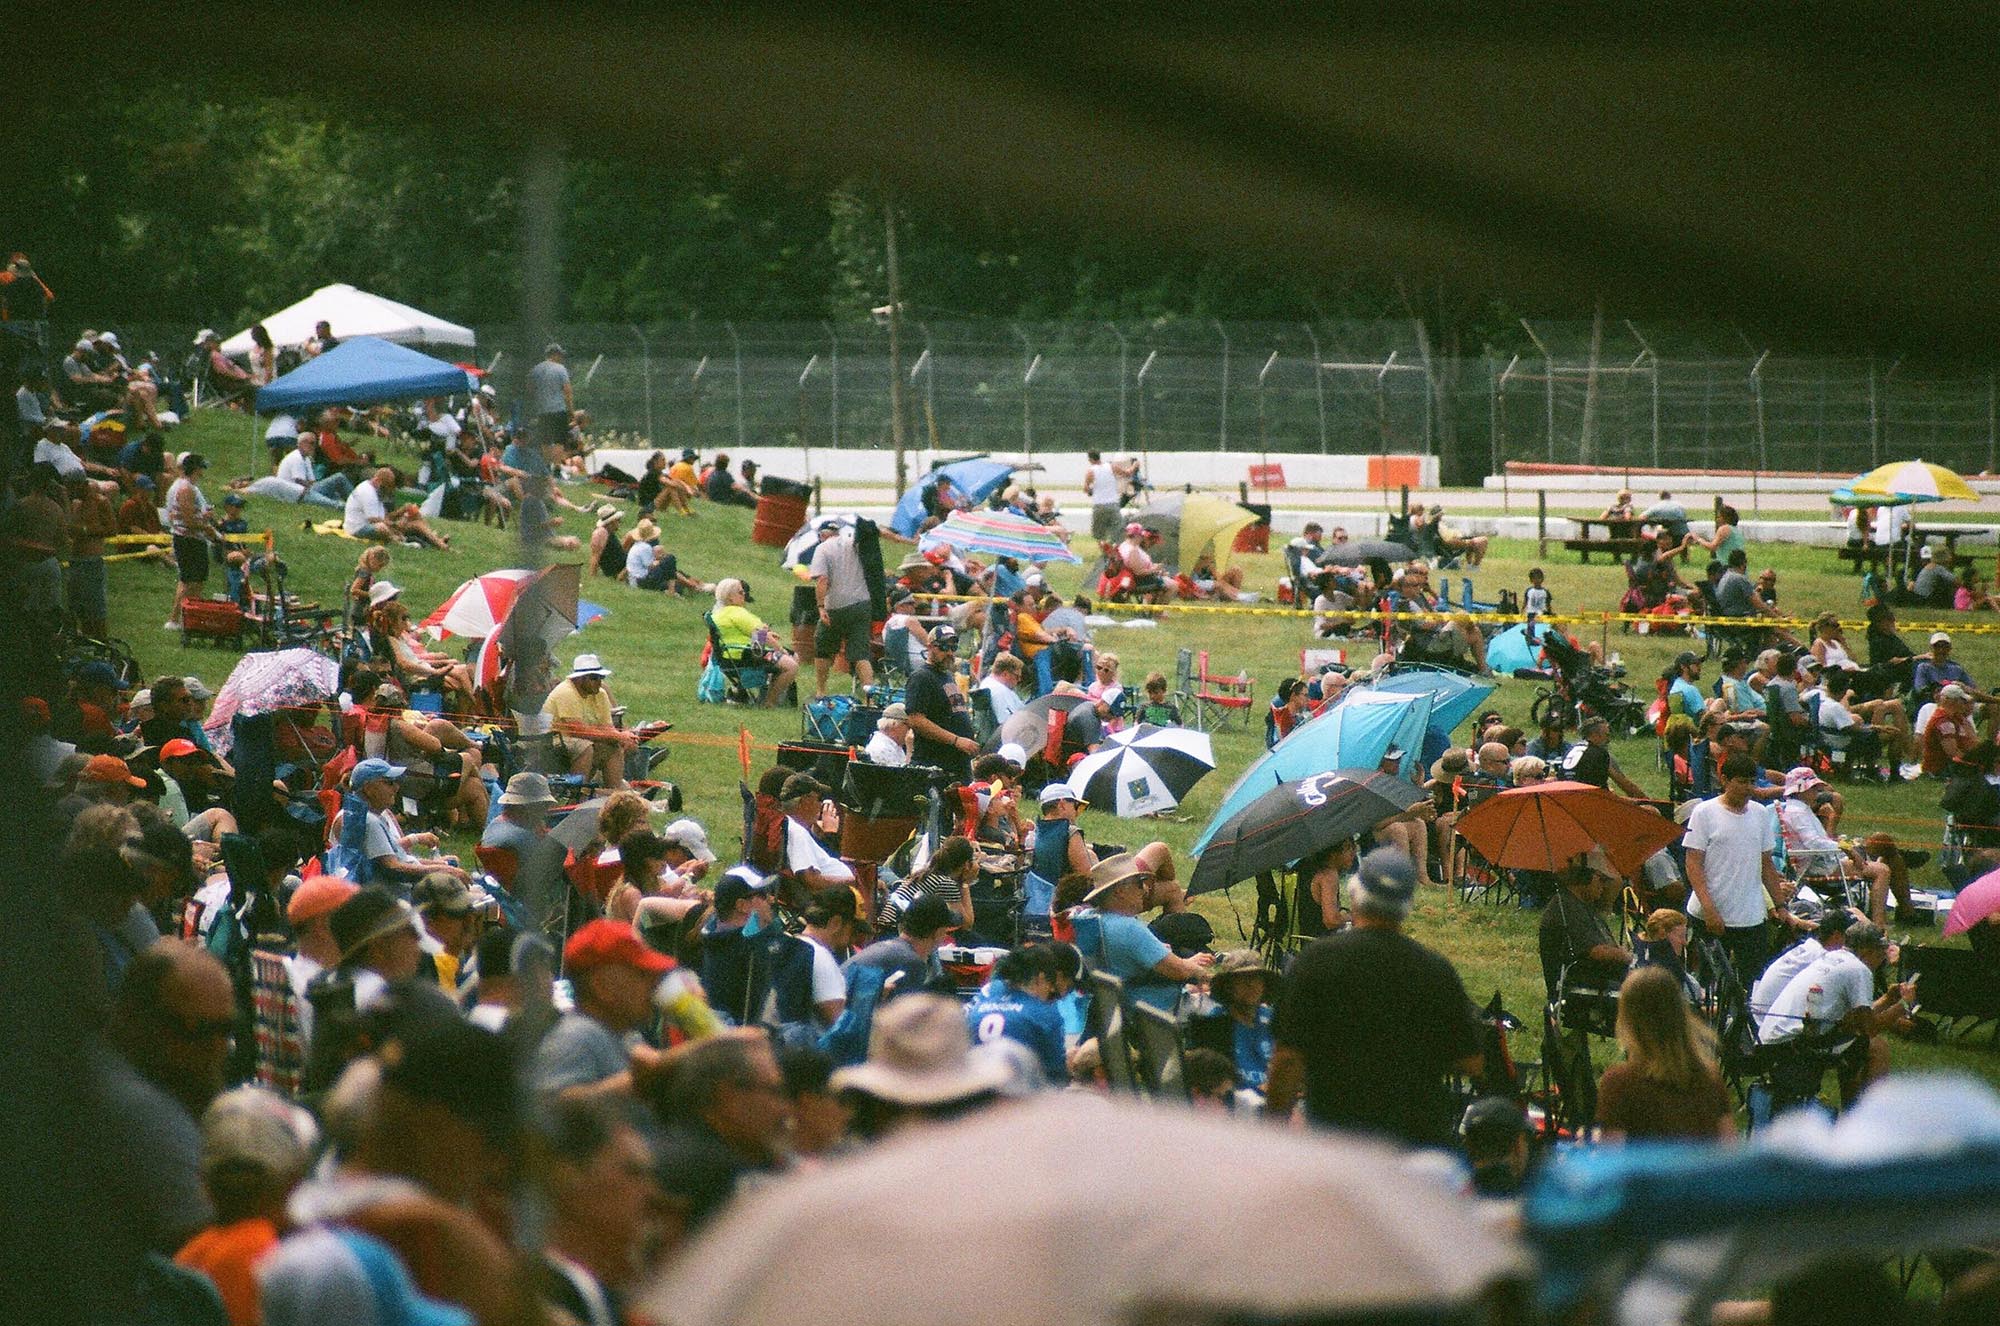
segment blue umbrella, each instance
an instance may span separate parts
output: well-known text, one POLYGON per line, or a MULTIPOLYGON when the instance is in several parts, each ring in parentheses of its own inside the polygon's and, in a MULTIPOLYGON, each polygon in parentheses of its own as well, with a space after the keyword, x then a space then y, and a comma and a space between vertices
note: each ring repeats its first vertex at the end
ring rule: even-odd
POLYGON ((1429 732, 1446 737, 1467 718, 1498 688, 1494 681, 1434 669, 1420 668, 1396 672, 1375 683, 1373 689, 1379 692, 1432 695, 1432 706, 1428 721, 1429 732))
POLYGON ((1400 772, 1411 777, 1418 764, 1432 705, 1431 695, 1366 690, 1300 726, 1248 768, 1229 791, 1192 851, 1198 856, 1219 828, 1276 784, 1342 769, 1376 769, 1391 746, 1404 751, 1400 772))
POLYGON ((1486 651, 1487 665, 1497 673, 1510 673, 1521 668, 1537 668, 1541 666, 1539 658, 1539 633, 1547 628, 1537 624, 1534 629, 1536 634, 1531 640, 1527 622, 1506 629, 1488 641, 1486 651))
POLYGON ((955 462, 938 467, 925 476, 899 499, 891 520, 891 530, 906 538, 915 538, 925 517, 923 494, 941 479, 948 479, 954 488, 974 504, 982 503, 994 492, 1004 486, 1015 467, 1008 463, 981 458, 955 462))

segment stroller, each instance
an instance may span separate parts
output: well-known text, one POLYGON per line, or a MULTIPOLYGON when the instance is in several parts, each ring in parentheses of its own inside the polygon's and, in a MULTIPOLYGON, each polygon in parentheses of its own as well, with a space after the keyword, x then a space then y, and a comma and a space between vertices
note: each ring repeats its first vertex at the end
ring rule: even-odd
POLYGON ((1544 629, 1540 644, 1551 669, 1519 669, 1515 676, 1553 683, 1539 691, 1531 707, 1531 716, 1538 725, 1553 711, 1566 728, 1575 728, 1586 715, 1601 715, 1609 721, 1615 734, 1630 738, 1650 728, 1645 705, 1621 680, 1623 669, 1600 666, 1558 629, 1544 629))

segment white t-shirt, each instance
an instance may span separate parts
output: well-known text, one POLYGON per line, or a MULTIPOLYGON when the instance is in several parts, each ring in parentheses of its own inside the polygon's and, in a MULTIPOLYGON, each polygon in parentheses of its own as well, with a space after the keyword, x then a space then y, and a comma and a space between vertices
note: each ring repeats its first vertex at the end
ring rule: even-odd
POLYGON ((453 442, 463 430, 458 420, 449 414, 441 414, 438 418, 426 421, 424 427, 432 434, 449 443, 453 442))
POLYGON ((286 454, 280 461, 276 473, 278 478, 305 487, 311 486, 316 480, 312 464, 304 454, 294 449, 286 454))
POLYGON ((629 583, 636 585, 654 568, 658 561, 657 547, 648 540, 636 539, 626 555, 626 575, 629 583))
POLYGON ((1871 1006, 1875 997, 1873 974, 1859 956, 1845 949, 1827 951, 1792 978, 1774 1000, 1758 1027, 1758 1041, 1768 1044, 1795 1038, 1805 1031, 1809 1020, 1815 1030, 1826 1030, 1855 1008, 1871 1006))
POLYGON ((1779 954, 1756 981, 1749 995, 1748 1008, 1753 1018, 1761 1020, 1792 978, 1827 952, 1817 937, 1807 936, 1801 942, 1779 954))
MULTIPOLYGON (((1740 813, 1731 812, 1719 797, 1700 802, 1687 820, 1686 848, 1703 852, 1708 888, 1725 927, 1734 929, 1762 924, 1768 907, 1762 874, 1762 857, 1775 851, 1777 843, 1777 818, 1769 808, 1752 800, 1740 813)), ((1689 913, 1697 917, 1704 915, 1698 896, 1689 901, 1689 913)))
POLYGON ((845 1000, 845 984, 838 960, 831 950, 808 934, 802 934, 801 938, 811 947, 813 954, 812 985, 812 1000, 816 1004, 845 1000))
POLYGON ((1797 798, 1787 797, 1776 804, 1786 842, 1788 860, 1793 870, 1813 874, 1830 874, 1838 871, 1843 857, 1838 842, 1827 833, 1822 823, 1807 804, 1797 798))
POLYGON ((786 868, 795 873, 810 870, 820 871, 829 881, 848 882, 855 878, 853 870, 844 862, 826 852, 807 828, 787 816, 786 825, 786 868))
POLYGON ((870 763, 887 767, 903 767, 909 763, 909 755, 903 745, 885 732, 879 730, 872 734, 863 751, 863 755, 870 763))
POLYGON ((1109 462, 1101 462, 1088 467, 1086 475, 1086 489, 1092 506, 1117 506, 1120 498, 1118 478, 1113 467, 1109 462))
POLYGON ((987 691, 991 696, 991 705, 996 723, 1002 723, 1024 707, 1024 702, 1016 691, 1002 679, 990 673, 978 682, 978 689, 987 691))
POLYGON ((1840 732, 1856 726, 1857 721, 1856 716, 1845 705, 1822 693, 1818 710, 1818 727, 1829 732, 1840 732))
POLYGON ((1140 576, 1157 573, 1158 565, 1135 540, 1127 539, 1119 545, 1119 555, 1126 569, 1136 576, 1140 576))
POLYGON ((348 534, 358 536, 372 536, 375 524, 386 519, 386 508, 374 482, 362 482, 356 486, 348 498, 345 507, 343 526, 348 534))
POLYGON ((87 472, 82 461, 66 444, 43 437, 34 444, 32 462, 39 464, 45 463, 55 467, 59 476, 66 479, 83 475, 87 472))

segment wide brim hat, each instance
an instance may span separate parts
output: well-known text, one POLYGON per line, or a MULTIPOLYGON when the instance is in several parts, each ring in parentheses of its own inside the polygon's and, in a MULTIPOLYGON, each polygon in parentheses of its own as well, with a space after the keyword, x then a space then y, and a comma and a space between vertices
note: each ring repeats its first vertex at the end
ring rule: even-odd
POLYGON ((1091 888, 1081 901, 1086 905, 1093 905, 1118 886, 1135 879, 1146 880, 1153 878, 1156 872, 1142 862, 1136 854, 1127 852, 1100 861, 1090 873, 1091 888))
POLYGON ((962 1005, 956 1000, 929 994, 910 994, 894 1000, 876 1012, 866 1061, 836 1072, 829 1082, 833 1090, 857 1092, 896 1105, 917 1108, 935 1107, 998 1092, 1012 1077, 1005 1063, 973 1054, 962 1005))

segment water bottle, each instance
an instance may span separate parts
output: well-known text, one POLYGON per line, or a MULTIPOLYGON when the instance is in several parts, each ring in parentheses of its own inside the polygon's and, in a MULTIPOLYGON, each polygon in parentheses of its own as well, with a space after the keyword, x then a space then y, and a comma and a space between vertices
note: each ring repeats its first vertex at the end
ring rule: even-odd
POLYGON ((722 1022, 707 1001, 696 980, 683 968, 677 968, 665 975, 655 990, 653 1000, 659 1011, 689 1039, 700 1039, 718 1034, 722 1029, 722 1022))

